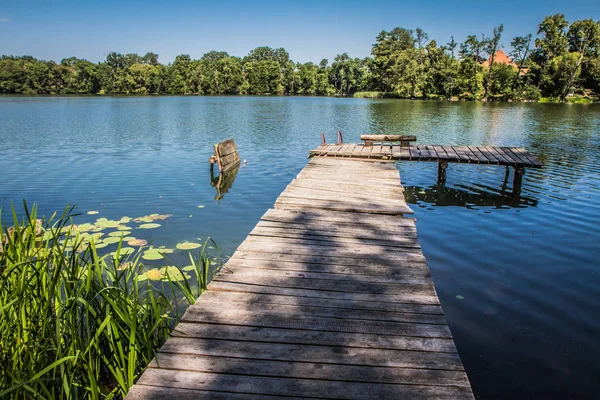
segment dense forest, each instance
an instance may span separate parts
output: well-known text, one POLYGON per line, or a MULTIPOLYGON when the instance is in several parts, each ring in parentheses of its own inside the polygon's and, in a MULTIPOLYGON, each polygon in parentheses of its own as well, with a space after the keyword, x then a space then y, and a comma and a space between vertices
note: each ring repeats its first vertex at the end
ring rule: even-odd
POLYGON ((511 39, 509 58, 501 58, 503 25, 494 28, 489 34, 469 35, 463 43, 457 43, 453 38, 448 44, 440 45, 419 28, 412 30, 401 28, 381 32, 372 47, 371 56, 363 59, 352 58, 346 53, 337 55, 330 64, 326 58, 318 63, 294 63, 284 48, 258 47, 242 58, 233 56, 223 51, 210 51, 198 59, 191 59, 189 55, 180 55, 169 65, 160 64, 156 53, 146 55, 110 53, 103 62, 95 63, 73 57, 64 59, 58 64, 53 61, 38 60, 30 56, 1 56, 0 61, 0 94, 89 94, 256 95, 260 94, 387 97, 441 99, 524 101, 588 99, 597 100, 600 93, 600 23, 589 19, 568 23, 562 13, 545 17, 538 26, 537 35, 528 34, 511 39))

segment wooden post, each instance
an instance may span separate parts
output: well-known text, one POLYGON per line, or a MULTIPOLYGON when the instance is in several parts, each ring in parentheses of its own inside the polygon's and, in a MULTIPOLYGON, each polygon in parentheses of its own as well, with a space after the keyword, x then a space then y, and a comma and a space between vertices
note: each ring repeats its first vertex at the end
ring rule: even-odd
POLYGON ((521 166, 516 166, 514 167, 513 188, 513 193, 519 192, 521 188, 522 182, 522 178, 525 173, 525 168, 521 166))
POLYGON ((364 146, 367 147, 372 147, 373 145, 373 141, 371 140, 365 140, 364 142, 364 146))
POLYGON ((410 142, 406 140, 402 140, 401 143, 401 147, 409 147, 410 143, 410 142))
POLYGON ((322 132, 322 145, 326 145, 326 142, 324 132, 322 132))
POLYGON ((442 185, 445 185, 446 181, 446 170, 448 166, 448 162, 446 161, 438 161, 438 183, 442 185))
POLYGON ((504 184, 506 184, 508 180, 510 171, 508 164, 505 169, 504 184))
POLYGON ((339 145, 343 144, 343 138, 342 133, 339 129, 338 131, 337 134, 337 145, 339 145))
POLYGON ((216 161, 216 157, 214 156, 210 156, 208 160, 210 165, 210 172, 212 173, 214 169, 214 165, 216 161))

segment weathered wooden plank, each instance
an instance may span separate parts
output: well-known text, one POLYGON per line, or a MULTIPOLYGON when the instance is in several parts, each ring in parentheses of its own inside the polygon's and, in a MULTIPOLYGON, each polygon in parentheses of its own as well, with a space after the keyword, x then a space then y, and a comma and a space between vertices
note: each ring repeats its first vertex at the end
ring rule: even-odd
POLYGON ((502 149, 504 150, 504 152, 509 154, 522 165, 526 166, 530 165, 529 161, 519 153, 515 151, 512 150, 512 148, 506 147, 502 149))
POLYGON ((396 266, 374 265, 359 266, 351 265, 340 265, 314 262, 290 261, 277 261, 252 258, 253 253, 244 253, 245 256, 235 255, 227 261, 226 267, 230 269, 234 267, 298 272, 299 273, 316 275, 326 274, 339 279, 363 279, 366 281, 382 281, 399 279, 417 277, 421 279, 429 279, 430 275, 425 262, 412 262, 410 266, 404 267, 396 266))
POLYGON ((512 164, 513 162, 514 161, 508 159, 505 157, 503 152, 499 151, 499 149, 495 147, 489 146, 485 146, 484 148, 488 150, 492 155, 498 159, 499 163, 503 165, 512 164))
MULTIPOLYGON (((244 304, 244 306, 237 307, 243 310, 249 310, 255 305, 256 307, 267 308, 273 305, 284 305, 310 309, 316 307, 333 308, 339 310, 354 312, 358 311, 363 312, 388 313, 391 315, 401 315, 414 314, 423 315, 423 318, 438 318, 443 317, 443 313, 439 305, 433 305, 409 303, 359 303, 350 299, 334 299, 325 303, 320 298, 291 296, 272 294, 260 294, 248 292, 244 293, 238 292, 218 291, 208 290, 202 300, 199 299, 195 304, 202 308, 210 308, 208 303, 235 304, 244 304)), ((213 312, 209 310, 205 312, 213 312)))
POLYGON ((500 160, 490 151, 484 146, 481 146, 477 147, 478 150, 483 156, 487 158, 490 163, 497 164, 500 160))
POLYGON ((443 148, 443 147, 438 145, 434 145, 433 147, 435 150, 439 158, 439 159, 444 161, 449 159, 450 158, 446 152, 443 148))
POLYGON ((291 232, 285 229, 271 229, 263 227, 264 228, 255 228, 250 234, 251 237, 279 238, 294 239, 313 241, 319 241, 321 245, 326 245, 337 246, 341 244, 347 245, 366 246, 407 247, 413 247, 420 248, 416 236, 403 236, 391 239, 356 237, 338 236, 334 236, 323 234, 308 234, 302 231, 291 232))
POLYGON ((398 237, 409 237, 416 238, 417 236, 415 228, 404 227, 404 229, 386 229, 383 227, 364 227, 360 228, 354 227, 343 227, 331 226, 331 224, 300 224, 290 223, 286 224, 282 223, 267 221, 260 221, 255 228, 263 228, 282 233, 286 231, 292 234, 304 234, 308 236, 318 235, 320 236, 370 239, 393 240, 398 237))
POLYGON ((302 288, 294 288, 270 286, 265 285, 242 283, 223 281, 214 281, 210 283, 212 291, 222 291, 241 292, 263 294, 272 294, 290 296, 318 298, 329 301, 332 300, 348 300, 358 302, 362 301, 371 302, 398 302, 410 304, 439 305, 439 301, 436 297, 432 297, 428 295, 418 296, 407 294, 397 294, 399 295, 360 293, 354 293, 338 291, 315 290, 302 288))
POLYGON ((414 267, 421 268, 425 260, 422 254, 406 253, 402 253, 402 258, 396 254, 392 257, 388 258, 380 257, 373 259, 355 256, 351 257, 340 257, 339 254, 324 255, 308 254, 297 254, 286 252, 282 253, 277 251, 277 249, 272 249, 273 251, 262 252, 258 251, 245 251, 239 248, 231 259, 238 259, 236 258, 280 262, 291 262, 309 264, 314 264, 345 267, 384 268, 389 271, 398 267, 409 269, 414 267))
MULTIPOLYGON (((287 361, 325 363, 343 365, 354 365, 375 366, 397 368, 425 368, 464 371, 457 353, 427 352, 422 352, 407 350, 379 349, 370 349, 339 346, 329 346, 277 343, 251 342, 206 339, 201 341, 191 338, 173 337, 165 343, 161 352, 192 354, 219 357, 235 357, 245 359, 249 358, 256 359, 287 361)), ((295 324, 290 319, 290 325, 295 324)), ((357 324, 356 328, 361 326, 357 324)))
POLYGON ((316 210, 307 210, 301 211, 269 209, 260 219, 267 220, 285 222, 308 222, 312 221, 357 224, 362 223, 367 224, 371 224, 375 226, 415 226, 415 219, 399 216, 393 216, 387 217, 382 221, 381 217, 377 215, 372 215, 361 213, 339 212, 334 212, 315 209, 316 210))
MULTIPOLYGON (((398 197, 386 196, 388 198, 383 198, 374 194, 351 192, 344 192, 344 202, 355 202, 370 205, 379 204, 383 206, 387 204, 387 205, 395 207, 403 207, 406 203, 403 194, 398 197)), ((286 190, 282 193, 281 197, 298 197, 306 199, 324 200, 331 201, 340 201, 340 193, 325 190, 310 188, 303 188, 288 186, 286 190)))
POLYGON ((480 152, 476 146, 468 146, 469 150, 473 153, 475 157, 477 157, 480 163, 484 164, 488 164, 490 160, 482 153, 480 152))
POLYGON ((417 146, 411 146, 408 148, 410 152, 410 159, 414 159, 416 160, 420 159, 420 152, 417 146))
POLYGON ((274 273, 271 271, 257 270, 253 270, 245 268, 228 268, 216 275, 213 279, 216 281, 285 287, 292 288, 302 288, 314 290, 324 290, 354 293, 389 294, 423 296, 421 297, 430 296, 435 297, 435 292, 431 283, 419 279, 416 283, 403 281, 399 278, 396 282, 375 282, 352 280, 335 280, 334 282, 324 279, 316 279, 308 278, 302 274, 290 274, 274 273))
POLYGON ((380 214, 395 215, 412 214, 413 212, 408 206, 395 208, 393 207, 374 205, 361 203, 353 204, 346 204, 342 202, 337 203, 332 201, 315 200, 296 198, 288 198, 282 195, 275 203, 275 208, 280 208, 311 209, 315 208, 324 210, 328 210, 369 213, 380 214))
POLYGON ((435 398, 474 399, 468 388, 456 386, 395 385, 337 381, 323 381, 312 379, 300 379, 278 378, 255 376, 218 374, 150 368, 139 380, 139 384, 151 386, 163 381, 165 386, 187 389, 233 393, 256 394, 262 394, 274 396, 296 396, 300 394, 304 397, 312 397, 336 399, 353 399, 362 400, 366 398, 389 399, 409 398, 417 400, 435 398))
MULTIPOLYGON (((223 392, 219 392, 212 390, 206 390, 186 389, 163 386, 154 386, 161 383, 156 381, 153 385, 140 383, 133 386, 126 396, 126 400, 162 400, 166 399, 191 400, 201 399, 220 400, 273 400, 273 396, 239 393, 223 392)), ((297 399, 296 395, 292 397, 286 396, 277 396, 281 398, 297 399)), ((180 354, 172 357, 182 357, 180 354)))
POLYGON ((524 148, 518 147, 516 148, 512 148, 513 151, 516 151, 528 160, 531 164, 533 166, 537 168, 541 168, 543 165, 538 159, 526 150, 524 148))
POLYGON ((412 135, 380 135, 368 134, 364 134, 360 136, 360 140, 379 141, 388 141, 392 142, 407 141, 417 141, 416 136, 412 135))
POLYGON ((519 165, 521 163, 518 159, 514 157, 510 151, 505 151, 505 149, 504 147, 500 147, 495 149, 502 154, 504 158, 512 164, 517 165, 519 165))
POLYGON ((150 366, 155 368, 159 365, 166 369, 189 370, 218 373, 232 373, 238 375, 255 375, 279 377, 288 377, 312 379, 320 379, 325 375, 332 380, 381 383, 434 385, 465 386, 469 385, 466 375, 461 371, 371 367, 366 368, 361 366, 306 363, 294 363, 285 361, 261 360, 255 360, 251 362, 242 362, 238 359, 233 358, 217 357, 212 358, 200 355, 177 355, 169 353, 159 353, 156 359, 150 366))
POLYGON ((452 146, 444 145, 440 147, 444 148, 443 149, 447 154, 449 158, 449 160, 454 161, 459 161, 460 159, 460 157, 456 152, 452 146))
POLYGON ((368 182, 363 183, 357 182, 348 182, 344 183, 336 181, 328 181, 325 184, 322 180, 308 179, 295 179, 287 186, 291 188, 297 188, 323 190, 335 192, 363 194, 366 192, 376 191, 379 196, 389 196, 403 198, 404 191, 396 185, 389 185, 387 186, 372 184, 368 182))
MULTIPOLYGON (((390 327, 400 332, 407 326, 414 327, 414 324, 445 326, 446 322, 443 315, 439 315, 412 313, 392 313, 388 311, 380 311, 353 309, 342 309, 333 307, 288 305, 269 303, 270 304, 261 303, 253 305, 245 302, 233 301, 227 301, 227 312, 220 313, 207 312, 207 310, 215 309, 220 310, 224 303, 222 298, 218 297, 213 300, 209 299, 190 307, 183 320, 190 322, 233 325, 238 326, 263 326, 264 321, 278 319, 287 320, 292 315, 301 315, 304 322, 312 321, 311 327, 315 326, 315 320, 327 326, 331 323, 337 324, 340 319, 356 324, 363 323, 370 324, 373 320, 378 324, 391 323, 390 327)), ((404 336, 421 336, 423 329, 419 329, 415 334, 412 329, 406 329, 405 332, 410 332, 404 336)), ((438 334, 444 330, 434 331, 438 334)))

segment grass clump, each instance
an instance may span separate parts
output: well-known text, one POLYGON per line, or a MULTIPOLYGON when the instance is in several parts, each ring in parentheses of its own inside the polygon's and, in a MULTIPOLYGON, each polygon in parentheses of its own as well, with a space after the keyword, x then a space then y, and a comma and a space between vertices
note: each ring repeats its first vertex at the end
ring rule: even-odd
POLYGON ((30 211, 25 203, 25 217, 19 221, 13 206, 10 227, 2 221, 0 208, 0 398, 68 398, 119 398, 125 395, 168 337, 178 319, 177 299, 190 304, 204 290, 214 271, 204 246, 197 259, 190 256, 199 284, 195 291, 182 271, 168 270, 160 282, 140 279, 144 269, 140 262, 140 253, 123 256, 121 242, 114 254, 99 257, 92 237, 83 237, 68 228, 73 209, 68 207, 60 217, 52 216, 49 220, 37 219, 35 205, 30 211), (166 297, 167 289, 174 296, 166 297))

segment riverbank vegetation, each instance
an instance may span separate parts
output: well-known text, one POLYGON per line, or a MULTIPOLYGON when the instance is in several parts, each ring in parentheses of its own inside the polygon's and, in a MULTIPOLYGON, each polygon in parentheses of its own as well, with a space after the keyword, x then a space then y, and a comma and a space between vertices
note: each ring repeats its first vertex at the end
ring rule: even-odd
POLYGON ((140 262, 141 252, 127 254, 119 242, 116 252, 99 257, 93 236, 85 236, 71 228, 72 209, 68 208, 58 219, 36 219, 36 208, 29 210, 25 204, 25 217, 21 222, 14 213, 9 227, 0 218, 0 366, 0 398, 12 399, 31 398, 117 398, 124 396, 167 338, 179 318, 182 306, 192 303, 205 288, 215 269, 206 252, 206 244, 191 258, 192 264, 184 271, 172 266, 160 269, 159 277, 151 277, 149 271, 140 262), (187 281, 188 272, 196 275, 198 284, 194 287, 187 281))
POLYGON ((337 55, 331 63, 325 59, 317 63, 295 63, 284 48, 257 47, 243 58, 232 56, 223 51, 209 51, 199 59, 193 59, 188 55, 180 55, 169 65, 160 64, 156 53, 146 55, 110 53, 103 62, 95 63, 73 57, 64 59, 59 64, 30 57, 3 56, 0 60, 0 94, 117 94, 136 95, 159 94, 184 95, 307 95, 513 101, 537 101, 543 98, 563 102, 574 96, 588 101, 597 99, 600 94, 600 23, 589 19, 568 23, 562 13, 546 17, 538 26, 536 38, 530 32, 511 39, 506 55, 501 49, 507 40, 502 36, 503 25, 497 26, 487 34, 469 35, 461 44, 453 38, 444 46, 430 39, 424 30, 397 28, 379 33, 370 56, 363 59, 352 58, 346 53, 337 55))

